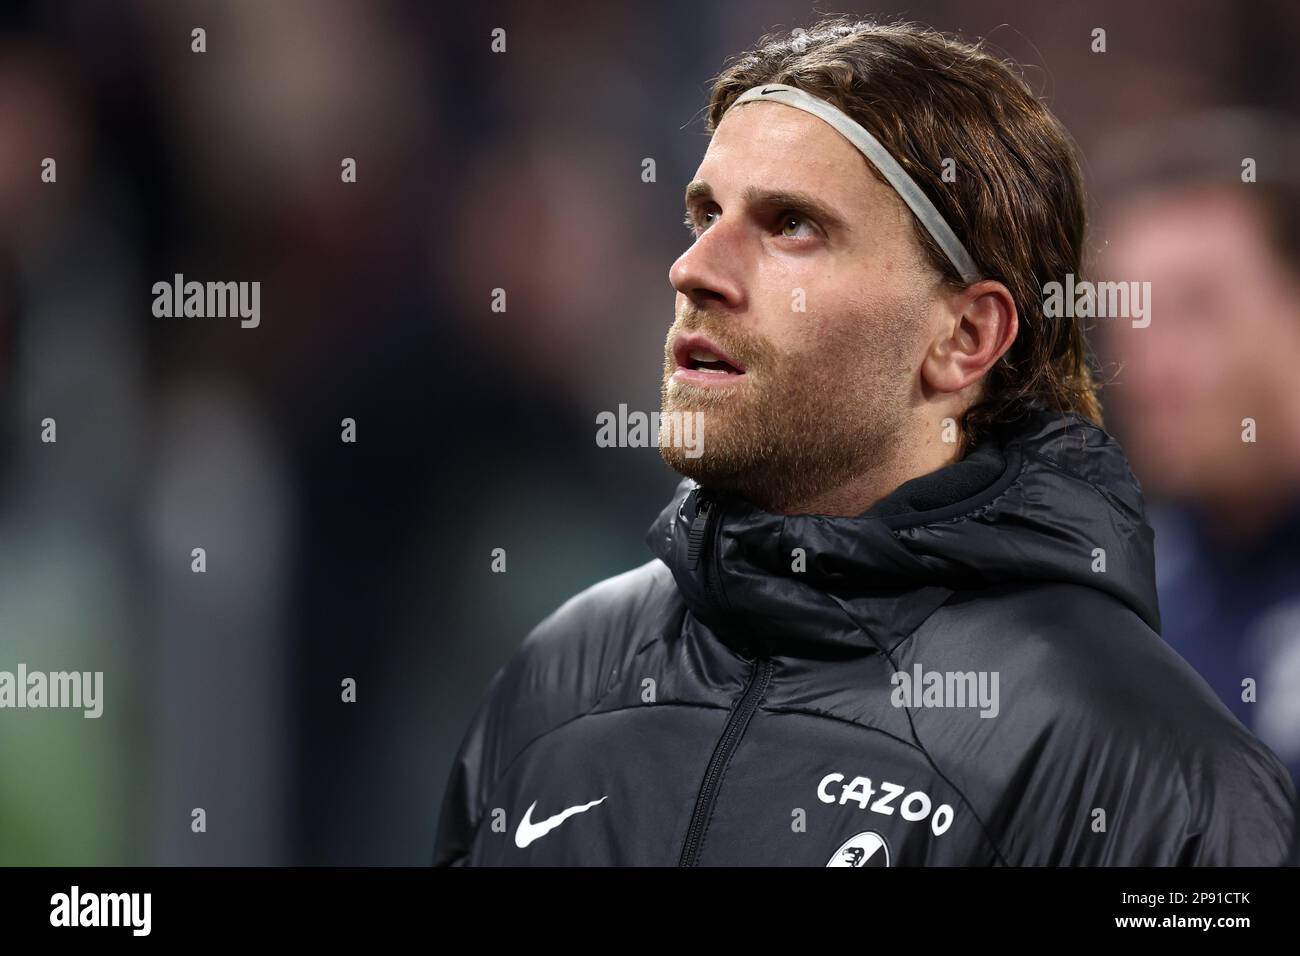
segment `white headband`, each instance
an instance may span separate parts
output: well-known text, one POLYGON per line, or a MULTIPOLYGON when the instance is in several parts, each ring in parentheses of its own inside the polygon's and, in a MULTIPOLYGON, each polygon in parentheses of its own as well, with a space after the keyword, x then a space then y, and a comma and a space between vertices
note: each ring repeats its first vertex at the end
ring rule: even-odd
POLYGON ((797 88, 780 84, 765 84, 749 89, 734 101, 732 107, 750 101, 778 102, 804 111, 816 116, 832 126, 861 152, 895 190, 946 255, 966 283, 973 283, 982 277, 973 259, 939 211, 911 177, 870 132, 832 104, 797 88))

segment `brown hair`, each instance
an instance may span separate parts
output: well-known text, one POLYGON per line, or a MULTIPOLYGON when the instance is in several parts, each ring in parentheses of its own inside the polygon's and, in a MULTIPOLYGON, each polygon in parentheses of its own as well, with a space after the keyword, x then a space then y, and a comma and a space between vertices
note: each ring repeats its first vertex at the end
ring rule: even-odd
MULTIPOLYGON (((869 130, 923 189, 966 246, 984 276, 1006 284, 1020 315, 1017 339, 985 376, 982 396, 964 415, 961 428, 968 442, 986 425, 1014 416, 1021 403, 1034 401, 1102 423, 1097 387, 1083 326, 1077 318, 1043 316, 1043 286, 1070 273, 1081 279, 1087 205, 1073 143, 1057 120, 1007 64, 974 45, 915 24, 870 22, 830 16, 805 31, 763 38, 756 49, 737 56, 714 81, 706 123, 710 134, 740 93, 763 82, 784 83, 828 100, 869 130), (955 160, 955 182, 943 181, 944 158, 955 160)), ((958 273, 924 227, 914 220, 917 236, 935 267, 955 288, 963 285, 958 273)))

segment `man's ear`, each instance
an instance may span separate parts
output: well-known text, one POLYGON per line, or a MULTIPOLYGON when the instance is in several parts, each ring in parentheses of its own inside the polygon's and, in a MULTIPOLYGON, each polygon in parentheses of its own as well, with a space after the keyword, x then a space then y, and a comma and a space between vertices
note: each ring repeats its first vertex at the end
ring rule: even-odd
POLYGON ((978 382, 1014 342, 1018 331, 1018 313, 1012 296, 1004 284, 995 280, 983 280, 967 287, 948 301, 948 313, 939 332, 931 343, 921 367, 922 381, 928 389, 941 393, 957 393, 978 382))

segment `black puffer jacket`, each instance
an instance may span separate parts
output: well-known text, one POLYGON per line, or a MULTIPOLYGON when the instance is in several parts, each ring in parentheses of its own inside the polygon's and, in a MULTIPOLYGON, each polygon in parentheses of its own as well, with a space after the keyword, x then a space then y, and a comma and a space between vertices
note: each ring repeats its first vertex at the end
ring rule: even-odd
POLYGON ((1294 789, 1281 763, 1220 704, 1203 681, 1160 639, 1151 545, 1141 495, 1120 448, 1103 430, 1081 420, 1034 409, 986 435, 961 462, 905 484, 861 517, 777 516, 685 481, 649 533, 653 562, 587 589, 542 622, 494 678, 455 762, 444 800, 433 859, 438 865, 809 865, 1276 864, 1285 861, 1292 838, 1294 789))

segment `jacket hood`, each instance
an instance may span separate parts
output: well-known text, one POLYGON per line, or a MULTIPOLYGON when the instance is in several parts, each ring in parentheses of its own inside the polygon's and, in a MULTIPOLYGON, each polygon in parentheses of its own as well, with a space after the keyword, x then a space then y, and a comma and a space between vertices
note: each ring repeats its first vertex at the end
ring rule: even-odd
POLYGON ((670 569, 687 607, 718 636, 736 649, 808 656, 842 655, 891 649, 958 591, 1010 588, 1041 582, 1077 584, 1106 592, 1126 604, 1155 632, 1160 629, 1154 570, 1153 533, 1145 518, 1141 489, 1119 444, 1101 428, 1079 416, 1028 405, 1019 416, 984 431, 961 461, 907 482, 858 517, 766 513, 735 493, 706 489, 686 478, 647 534, 648 546, 670 569))

